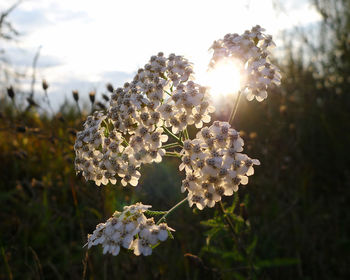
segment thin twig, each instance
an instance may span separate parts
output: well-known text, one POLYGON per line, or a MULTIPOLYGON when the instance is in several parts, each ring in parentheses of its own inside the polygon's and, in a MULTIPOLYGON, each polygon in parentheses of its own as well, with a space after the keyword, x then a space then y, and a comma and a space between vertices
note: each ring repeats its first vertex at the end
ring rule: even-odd
POLYGON ((28 248, 30 249, 34 257, 34 259, 36 263, 39 275, 39 279, 44 279, 43 276, 43 272, 41 263, 37 254, 32 247, 29 246, 28 248))
POLYGON ((182 156, 178 153, 174 152, 166 152, 165 156, 174 157, 180 158, 182 156))
POLYGON ((231 125, 233 121, 237 112, 237 110, 241 94, 241 91, 238 91, 238 93, 237 97, 235 101, 235 103, 230 115, 229 122, 231 125))
POLYGON ((187 141, 189 138, 189 134, 187 128, 187 126, 184 131, 184 136, 187 141))
POLYGON ((7 257, 5 251, 3 247, 1 247, 1 252, 3 257, 6 270, 7 271, 8 279, 11 280, 13 279, 13 275, 9 265, 8 262, 7 257))
POLYGON ((89 257, 88 254, 88 250, 86 250, 85 257, 83 261, 83 271, 82 280, 85 280, 86 277, 87 265, 89 257))
POLYGON ((159 225, 162 221, 166 219, 166 217, 180 206, 189 199, 187 197, 185 198, 170 209, 171 210, 166 211, 166 214, 165 214, 158 220, 157 225, 159 225))
POLYGON ((48 105, 52 114, 53 115, 54 115, 54 111, 51 105, 47 91, 47 89, 44 90, 47 102, 48 105))
POLYGON ((78 101, 76 101, 76 107, 77 105, 78 112, 80 116, 81 118, 82 116, 82 115, 80 107, 78 101))
POLYGON ((244 258, 246 258, 250 267, 251 272, 255 275, 256 275, 256 272, 253 264, 245 249, 242 245, 238 236, 235 231, 233 223, 230 217, 227 215, 222 202, 221 200, 219 203, 219 209, 226 220, 228 224, 233 237, 237 245, 238 250, 243 254, 244 258))
POLYGON ((169 144, 164 145, 160 148, 165 149, 178 147, 182 147, 178 144, 180 143, 171 143, 169 144))
POLYGON ((228 224, 233 237, 237 245, 239 244, 239 240, 234 228, 234 226, 231 220, 226 213, 226 212, 223 205, 222 201, 220 201, 219 204, 219 209, 223 216, 226 220, 227 224, 228 224))
POLYGON ((39 47, 33 60, 32 67, 32 76, 31 89, 30 98, 33 99, 35 91, 36 74, 36 68, 42 46, 39 46, 39 47))

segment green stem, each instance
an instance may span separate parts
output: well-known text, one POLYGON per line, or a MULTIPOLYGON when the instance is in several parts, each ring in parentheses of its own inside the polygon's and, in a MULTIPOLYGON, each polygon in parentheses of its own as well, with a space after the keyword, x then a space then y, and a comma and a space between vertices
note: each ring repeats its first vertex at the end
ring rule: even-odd
POLYGON ((232 109, 229 120, 229 122, 231 125, 233 121, 237 112, 237 110, 241 94, 241 89, 239 92, 238 90, 238 94, 237 97, 235 101, 234 107, 232 109))
POLYGON ((129 147, 129 143, 124 139, 122 143, 123 144, 127 147, 128 145, 129 147))
POLYGON ((80 116, 81 118, 82 116, 82 115, 80 107, 78 101, 76 101, 76 107, 77 105, 78 112, 80 116))
POLYGON ((184 132, 182 131, 181 130, 179 134, 179 138, 182 142, 184 139, 184 132))
POLYGON ((91 109, 90 114, 93 114, 94 110, 94 102, 90 102, 91 104, 91 109))
POLYGON ((236 244, 238 249, 247 260, 250 268, 251 272, 256 275, 256 272, 253 264, 250 257, 248 256, 247 252, 243 246, 242 247, 241 241, 235 231, 234 227, 233 222, 229 216, 229 215, 226 214, 226 211, 223 205, 222 201, 220 201, 219 204, 219 209, 222 214, 226 220, 227 224, 228 224, 234 240, 236 244))
POLYGON ((160 73, 160 77, 161 77, 166 80, 168 80, 168 78, 162 73, 160 73))
POLYGON ((228 215, 227 215, 222 202, 221 200, 219 203, 219 209, 222 214, 226 220, 227 224, 228 224, 233 237, 237 245, 239 245, 239 240, 234 228, 234 226, 231 220, 228 215))
POLYGON ((166 152, 165 156, 174 157, 180 158, 182 156, 178 153, 174 152, 166 152))
POLYGON ((174 138, 180 145, 182 147, 183 147, 183 143, 179 137, 178 137, 174 134, 167 128, 164 126, 163 127, 164 131, 170 136, 174 138))
POLYGON ((167 95, 172 96, 168 91, 164 90, 164 91, 167 95))
POLYGON ((189 134, 188 133, 187 126, 184 131, 184 136, 187 141, 189 138, 189 134))
POLYGON ((12 272, 8 263, 7 257, 5 253, 5 251, 3 247, 1 247, 1 251, 4 261, 6 270, 8 275, 8 279, 10 280, 14 279, 13 278, 12 272))
POLYGON ((109 126, 105 119, 104 118, 103 122, 106 126, 107 134, 109 135, 110 132, 109 127, 109 126))
POLYGON ((46 97, 47 103, 52 114, 53 115, 54 115, 54 111, 51 105, 47 91, 48 90, 44 90, 45 95, 46 97))
POLYGON ((179 207, 183 204, 189 199, 187 197, 185 198, 170 209, 171 210, 166 211, 166 213, 158 220, 157 225, 159 225, 162 221, 166 219, 166 217, 179 207))
POLYGON ((146 215, 152 216, 163 215, 167 213, 167 211, 154 211, 148 210, 143 213, 146 215))
POLYGON ((12 101, 16 111, 16 114, 19 115, 19 110, 15 101, 15 98, 12 98, 12 101))
POLYGON ((160 148, 166 149, 169 148, 182 147, 177 143, 171 143, 169 144, 164 145, 160 148))

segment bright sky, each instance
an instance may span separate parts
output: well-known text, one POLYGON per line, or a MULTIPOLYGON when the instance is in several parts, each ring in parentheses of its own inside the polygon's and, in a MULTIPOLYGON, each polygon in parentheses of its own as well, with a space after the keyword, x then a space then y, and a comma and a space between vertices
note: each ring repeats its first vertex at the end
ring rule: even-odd
MULTIPOLYGON (((195 64, 195 73, 205 72, 209 59, 208 49, 214 40, 222 37, 227 33, 240 33, 258 24, 265 28, 266 32, 275 36, 282 30, 298 25, 304 25, 318 21, 320 17, 305 0, 287 0, 282 2, 288 14, 276 11, 273 6, 274 0, 250 0, 232 1, 218 0, 212 1, 178 0, 174 1, 162 0, 101 0, 97 1, 83 0, 26 0, 19 5, 9 18, 13 24, 22 34, 18 43, 7 46, 10 59, 18 69, 26 69, 30 75, 30 66, 35 53, 39 46, 43 46, 38 63, 37 80, 46 79, 50 85, 50 98, 52 103, 61 103, 66 95, 71 100, 71 90, 76 89, 87 94, 89 90, 105 91, 105 84, 110 81, 116 88, 131 79, 135 71, 146 63, 151 55, 162 51, 166 54, 173 53, 185 56, 195 64)), ((2 0, 0 4, 0 12, 12 5, 16 1, 10 0, 2 0)), ((36 91, 41 91, 39 82, 36 91)))

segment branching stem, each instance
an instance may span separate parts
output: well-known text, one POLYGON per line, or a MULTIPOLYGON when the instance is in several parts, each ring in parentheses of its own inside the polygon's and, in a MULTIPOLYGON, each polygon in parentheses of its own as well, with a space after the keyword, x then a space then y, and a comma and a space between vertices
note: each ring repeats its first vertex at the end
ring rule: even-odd
POLYGON ((166 212, 158 221, 157 224, 158 225, 163 221, 167 218, 166 217, 179 207, 183 204, 189 199, 187 197, 185 198, 181 201, 179 202, 169 210, 167 211, 166 212))
POLYGON ((189 138, 189 134, 188 133, 187 126, 184 131, 184 136, 187 141, 189 138))
MULTIPOLYGON (((226 221, 229 227, 232 234, 234 240, 237 245, 237 248, 248 261, 250 269, 250 272, 256 275, 256 272, 253 264, 250 257, 248 256, 247 252, 243 246, 242 247, 241 241, 235 230, 233 222, 230 216, 227 214, 222 202, 221 200, 219 203, 219 209, 226 221)), ((232 124, 236 115, 240 98, 242 93, 240 89, 236 98, 235 103, 231 111, 229 119, 229 124, 232 124)))
POLYGON ((81 118, 82 116, 82 115, 80 107, 78 101, 76 101, 76 107, 77 105, 78 112, 80 116, 81 118))
POLYGON ((172 143, 164 145, 160 148, 167 149, 169 148, 182 147, 178 144, 180 143, 172 143))
POLYGON ((47 103, 52 114, 53 115, 54 115, 54 111, 51 105, 49 97, 47 91, 47 89, 44 90, 44 91, 47 102, 47 103))
POLYGON ((181 156, 179 153, 175 152, 166 152, 165 156, 174 157, 180 158, 181 156))
POLYGON ((183 141, 181 141, 181 139, 174 134, 167 128, 164 126, 163 127, 164 131, 170 136, 174 138, 179 144, 182 148, 183 146, 183 141))

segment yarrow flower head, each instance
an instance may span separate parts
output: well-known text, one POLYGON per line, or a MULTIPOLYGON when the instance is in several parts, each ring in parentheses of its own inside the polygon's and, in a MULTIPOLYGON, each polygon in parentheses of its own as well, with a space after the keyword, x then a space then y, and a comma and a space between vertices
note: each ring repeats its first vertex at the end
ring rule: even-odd
MULTIPOLYGON (((178 169, 185 172, 186 178, 182 181, 181 192, 187 192, 187 197, 167 211, 150 211, 151 206, 138 203, 125 207, 121 213, 117 211, 104 223, 98 224, 92 234, 88 235, 87 247, 102 245, 104 255, 108 253, 117 256, 122 248, 132 250, 135 255, 151 256, 154 246, 167 239, 174 230, 165 223, 165 218, 178 207, 188 201, 190 208, 194 205, 201 210, 205 207, 212 207, 225 196, 230 196, 237 192, 240 185, 248 184, 248 177, 254 174, 254 165, 260 165, 259 160, 251 158, 243 152, 244 141, 236 130, 227 122, 215 121, 209 126, 214 108, 211 104, 208 89, 194 82, 192 64, 182 56, 171 54, 167 57, 161 52, 151 58, 145 66, 139 69, 131 82, 125 83, 123 87, 115 89, 110 85, 107 89, 112 93, 109 108, 105 111, 97 111, 87 118, 82 131, 78 132, 74 147, 76 155, 75 164, 76 172, 82 174, 85 179, 94 181, 96 185, 116 184, 118 179, 123 186, 137 186, 141 176, 140 167, 144 164, 161 162, 164 156, 175 156, 182 159, 178 169), (194 139, 190 139, 187 128, 190 124, 199 129, 194 139), (164 215, 155 223, 153 216, 164 215), (175 139, 175 143, 167 143, 170 137, 175 139)), ((269 49, 275 45, 271 36, 265 34, 259 25, 241 35, 229 34, 212 44, 213 54, 209 67, 214 67, 219 60, 238 59, 247 79, 240 91, 245 93, 248 100, 256 99, 262 102, 267 96, 267 90, 274 84, 279 84, 281 77, 279 70, 271 62, 269 49)), ((230 122, 236 114, 232 111, 230 122)))
POLYGON ((104 254, 109 253, 115 256, 119 254, 121 248, 132 250, 136 256, 142 255, 147 256, 152 254, 152 247, 162 241, 165 241, 168 237, 169 233, 174 230, 165 223, 155 224, 154 219, 152 218, 148 218, 143 214, 152 206, 139 203, 129 206, 125 206, 123 212, 116 211, 105 223, 98 224, 92 234, 88 234, 88 241, 86 245, 90 248, 100 244, 102 245, 104 254))
POLYGON ((229 59, 234 59, 240 61, 240 65, 245 69, 241 69, 245 77, 245 82, 241 89, 241 91, 245 93, 248 100, 250 101, 255 99, 260 102, 267 98, 267 91, 273 84, 278 85, 280 84, 281 78, 280 70, 270 61, 270 49, 275 46, 271 35, 264 34, 264 29, 258 25, 249 30, 245 31, 242 35, 235 34, 226 34, 223 39, 216 40, 211 47, 213 51, 213 55, 209 65, 210 68, 214 68, 216 63, 219 61, 229 59))
POLYGON ((185 141, 184 148, 181 153, 182 155, 182 162, 179 167, 180 171, 185 169, 186 177, 182 182, 182 192, 188 191, 188 199, 190 206, 194 205, 201 210, 206 206, 213 207, 216 202, 220 201, 223 195, 229 196, 238 191, 239 184, 246 185, 248 182, 248 176, 253 175, 254 171, 253 165, 261 165, 257 159, 252 159, 242 153, 244 143, 238 132, 232 128, 229 123, 216 121, 211 126, 202 128, 197 134, 196 139, 185 141))
POLYGON ((82 173, 85 179, 95 181, 96 185, 116 184, 118 177, 123 186, 129 185, 136 186, 141 175, 139 170, 141 165, 154 162, 160 163, 166 152, 162 147, 168 140, 168 136, 163 128, 169 127, 172 133, 176 134, 184 130, 189 125, 195 125, 198 129, 211 120, 210 114, 214 111, 214 107, 210 105, 209 95, 206 88, 199 85, 192 80, 193 74, 192 64, 182 57, 171 53, 167 58, 162 52, 155 56, 152 56, 149 62, 143 68, 139 69, 133 80, 129 83, 125 83, 124 86, 113 91, 110 101, 110 106, 106 114, 102 112, 96 112, 88 118, 84 125, 84 130, 77 133, 77 139, 74 147, 76 154, 75 165, 77 173, 82 173))

